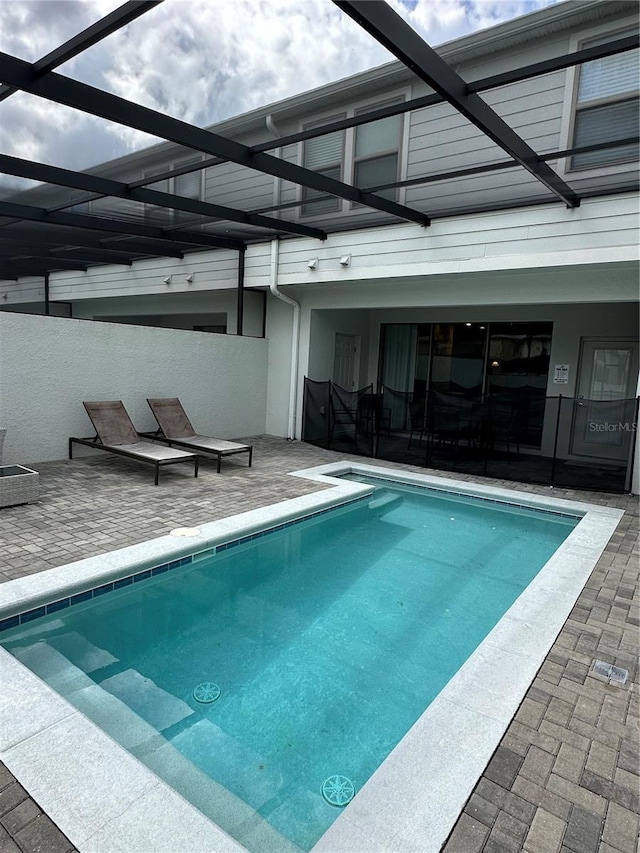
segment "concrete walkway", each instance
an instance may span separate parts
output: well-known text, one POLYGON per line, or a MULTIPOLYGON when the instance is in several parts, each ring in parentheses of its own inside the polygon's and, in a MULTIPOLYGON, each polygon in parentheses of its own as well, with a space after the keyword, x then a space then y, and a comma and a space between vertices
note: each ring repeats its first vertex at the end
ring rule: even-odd
MULTIPOLYGON (((446 844, 444 853, 569 853, 636 853, 639 819, 639 744, 638 657, 640 650, 638 504, 635 498, 555 489, 554 496, 622 508, 624 516, 464 810, 446 844), (626 686, 614 688, 588 674, 595 658, 630 670, 626 686)), ((225 459, 219 476, 213 463, 204 462, 197 480, 176 467, 163 470, 158 488, 153 486, 153 469, 102 453, 87 458, 34 465, 40 473, 41 497, 36 504, 0 509, 0 582, 153 538, 177 527, 191 526, 318 490, 319 485, 287 475, 291 471, 347 457, 281 438, 255 438, 254 466, 248 469, 242 456, 225 459)), ((66 853, 75 849, 0 763, 0 853, 66 853)), ((550 494, 548 488, 497 481, 484 481, 528 493, 550 494)), ((474 479, 435 471, 437 476, 474 479)))

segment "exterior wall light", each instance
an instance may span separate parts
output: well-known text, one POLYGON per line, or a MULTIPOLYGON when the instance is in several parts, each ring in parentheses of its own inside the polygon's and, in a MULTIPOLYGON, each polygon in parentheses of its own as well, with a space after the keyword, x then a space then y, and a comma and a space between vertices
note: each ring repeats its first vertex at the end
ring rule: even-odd
POLYGON ((315 258, 308 261, 307 265, 310 270, 316 270, 319 262, 319 258, 315 258))
POLYGON ((172 276, 171 275, 167 275, 167 276, 163 278, 163 283, 166 285, 170 285, 172 280, 172 276))
POLYGON ((194 275, 193 273, 189 273, 186 277, 186 282, 188 283, 192 283, 194 280, 194 275))
POLYGON ((339 263, 342 267, 349 267, 351 262, 351 255, 345 255, 340 258, 339 263))

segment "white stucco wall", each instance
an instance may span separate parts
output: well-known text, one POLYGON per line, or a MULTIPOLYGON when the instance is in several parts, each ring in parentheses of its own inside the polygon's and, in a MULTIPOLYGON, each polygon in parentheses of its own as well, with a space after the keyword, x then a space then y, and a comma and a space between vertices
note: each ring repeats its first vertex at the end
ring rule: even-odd
POLYGON ((335 353, 335 337, 337 333, 360 338, 360 355, 356 378, 356 387, 360 388, 369 383, 367 367, 369 360, 369 311, 362 309, 339 311, 341 310, 313 311, 310 319, 311 327, 310 332, 312 347, 309 354, 308 373, 309 378, 322 381, 333 376, 335 353))
POLYGON ((0 426, 7 429, 3 458, 4 464, 25 464, 67 458, 67 437, 94 435, 82 404, 84 400, 122 400, 139 431, 156 428, 145 398, 179 396, 197 431, 224 438, 243 437, 265 433, 268 348, 267 339, 249 338, 19 314, 1 313, 0 318, 0 426))
POLYGON ((268 359, 268 376, 266 422, 266 432, 271 435, 286 436, 288 431, 288 423, 290 399, 290 390, 293 308, 282 301, 270 296, 267 303, 267 313, 266 334, 269 342, 268 359))

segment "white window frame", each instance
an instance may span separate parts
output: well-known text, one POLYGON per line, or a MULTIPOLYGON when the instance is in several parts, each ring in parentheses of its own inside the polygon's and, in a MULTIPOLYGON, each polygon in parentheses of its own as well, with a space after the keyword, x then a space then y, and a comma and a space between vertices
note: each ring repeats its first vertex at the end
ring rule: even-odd
MULTIPOLYGON (((334 110, 326 113, 322 117, 300 123, 300 130, 323 125, 342 118, 353 118, 363 109, 374 109, 396 103, 404 103, 410 96, 410 87, 390 93, 384 97, 378 96, 357 103, 345 110, 334 110)), ((355 173, 355 155, 356 127, 349 127, 344 130, 343 154, 341 166, 341 180, 352 183, 355 173)), ((410 117, 410 113, 406 112, 399 115, 400 128, 397 152, 398 160, 397 181, 402 180, 406 171, 410 117)), ((311 211, 304 214, 301 204, 299 218, 325 217, 329 218, 344 215, 345 211, 353 209, 365 209, 361 205, 341 198, 338 209, 332 212, 316 214, 311 211)), ((304 165, 304 140, 298 144, 298 163, 304 165)), ((404 204, 405 188, 397 188, 395 202, 404 204)), ((298 201, 303 202, 303 187, 299 187, 298 201)))
MULTIPOLYGON (((358 127, 350 127, 350 147, 351 159, 350 168, 351 182, 355 187, 356 167, 358 162, 380 158, 393 154, 397 154, 396 181, 401 180, 404 160, 404 145, 406 137, 406 121, 408 113, 397 115, 399 127, 398 143, 396 148, 378 152, 372 156, 357 158, 356 153, 356 142, 358 127)), ((352 111, 355 117, 363 112, 402 103, 406 100, 405 95, 391 97, 383 101, 377 100, 359 105, 352 111)), ((393 200, 397 202, 399 197, 400 188, 396 188, 393 200)), ((361 207, 358 203, 350 202, 351 209, 361 207)))
MULTIPOLYGON (((302 202, 300 209, 300 218, 323 216, 334 216, 343 212, 344 206, 344 200, 336 197, 337 206, 336 210, 318 213, 314 212, 312 208, 308 213, 304 209, 305 205, 313 206, 315 199, 305 200, 305 190, 310 189, 303 186, 299 186, 299 201, 302 202)), ((347 113, 343 111, 339 112, 334 111, 320 119, 315 119, 310 122, 306 122, 302 125, 301 130, 307 130, 347 118, 347 113)), ((339 164, 340 172, 339 180, 343 181, 345 173, 345 165, 347 146, 347 131, 343 130, 342 150, 339 164)), ((306 140, 299 143, 299 161, 304 168, 306 140)))
MULTIPOLYGON (((198 185, 197 196, 181 196, 187 198, 191 198, 194 200, 203 200, 204 194, 204 169, 200 169, 198 175, 198 185)), ((175 162, 171 168, 177 169, 190 163, 192 164, 197 161, 200 162, 204 159, 203 155, 196 154, 193 156, 187 157, 175 162)), ((187 212, 174 209, 171 211, 174 224, 178 224, 180 216, 187 217, 191 215, 187 212)), ((177 195, 176 188, 176 184, 181 176, 177 176, 170 179, 171 192, 177 195)), ((190 175, 194 173, 187 173, 190 175)))
MULTIPOLYGON (((574 65, 567 69, 560 138, 565 143, 560 146, 568 149, 573 147, 573 142, 577 104, 578 88, 580 76, 580 65, 574 65)), ((572 157, 566 157, 559 160, 555 170, 562 177, 571 178, 623 174, 633 168, 635 161, 627 160, 620 162, 573 168, 571 164, 572 157)), ((629 33, 634 26, 631 20, 627 26, 618 22, 615 27, 602 26, 577 35, 570 36, 569 52, 575 52, 581 49, 584 44, 594 39, 602 38, 606 40, 613 40, 629 33)), ((612 98, 611 103, 625 98, 612 98)))
MULTIPOLYGON (((161 164, 143 172, 142 179, 152 178, 167 171, 177 169, 189 163, 193 163, 196 159, 203 160, 203 156, 194 155, 194 156, 187 157, 165 164, 161 164)), ((167 212, 167 222, 162 224, 168 226, 178 224, 179 214, 183 212, 186 217, 186 212, 176 210, 169 208, 164 208, 167 212)), ((198 200, 202 200, 204 196, 204 168, 199 171, 198 200)), ((167 185, 166 192, 170 194, 176 194, 175 188, 177 179, 181 176, 164 179, 167 185)), ((147 208, 154 211, 161 210, 157 206, 145 204, 145 208, 144 219, 145 223, 158 224, 147 218, 147 208)))

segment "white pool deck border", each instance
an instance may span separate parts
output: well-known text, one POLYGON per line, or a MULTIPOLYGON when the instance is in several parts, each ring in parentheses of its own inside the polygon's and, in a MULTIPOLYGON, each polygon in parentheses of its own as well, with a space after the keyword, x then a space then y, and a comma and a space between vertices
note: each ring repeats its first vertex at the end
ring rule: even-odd
MULTIPOLYGON (((371 492, 371 486, 335 478, 341 474, 356 473, 529 507, 582 516, 581 521, 459 671, 455 675, 312 849, 312 853, 399 853, 436 853, 442 846, 513 717, 623 514, 623 510, 398 470, 355 462, 338 462, 292 472, 330 488, 199 526, 198 534, 184 538, 171 535, 0 584, 0 620, 4 618, 172 560, 353 499, 371 492)), ((5 650, 0 650, 0 759, 81 853, 198 853, 240 853, 244 848, 5 650)))

